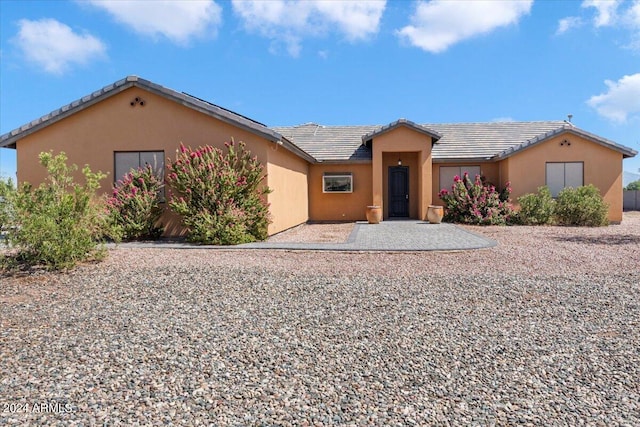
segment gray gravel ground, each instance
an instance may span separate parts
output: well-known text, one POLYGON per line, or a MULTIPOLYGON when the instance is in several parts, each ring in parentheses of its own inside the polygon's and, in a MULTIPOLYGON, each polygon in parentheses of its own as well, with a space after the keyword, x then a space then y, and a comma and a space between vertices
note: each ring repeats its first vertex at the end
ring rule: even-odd
POLYGON ((596 229, 545 227, 498 227, 472 229, 498 241, 499 247, 478 251, 438 253, 345 253, 130 249, 115 249, 104 263, 86 265, 66 275, 43 274, 0 279, 0 424, 17 425, 626 425, 640 425, 640 217, 626 217, 623 225, 596 229))

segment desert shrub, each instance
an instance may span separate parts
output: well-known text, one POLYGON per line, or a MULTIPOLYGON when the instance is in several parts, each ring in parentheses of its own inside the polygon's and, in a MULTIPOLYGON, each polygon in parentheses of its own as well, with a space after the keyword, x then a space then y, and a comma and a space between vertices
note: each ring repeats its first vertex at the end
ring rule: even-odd
POLYGON ((608 224, 608 206, 604 201, 598 189, 594 185, 590 185, 573 188, 570 187, 566 188, 559 193, 556 201, 555 215, 558 223, 562 225, 587 226, 602 226, 608 224))
POLYGON ((537 193, 532 193, 526 194, 518 198, 520 209, 517 216, 519 223, 526 225, 541 225, 550 224, 554 222, 555 201, 552 197, 549 189, 546 185, 538 188, 537 193))
POLYGON ((10 178, 5 179, 0 177, 0 234, 4 228, 10 224, 13 219, 14 214, 13 205, 13 199, 15 196, 16 189, 13 182, 10 178))
POLYGON ((41 265, 49 269, 61 269, 73 267, 79 262, 92 258, 100 258, 104 253, 104 248, 99 248, 97 240, 104 234, 104 207, 95 196, 95 192, 100 186, 98 181, 106 176, 100 172, 93 173, 87 165, 82 170, 85 180, 84 186, 73 182, 72 173, 78 169, 76 165, 67 166, 67 156, 62 152, 54 157, 52 153, 41 153, 39 157, 41 165, 46 168, 48 175, 44 182, 35 188, 26 182, 16 192, 14 199, 15 214, 7 234, 8 243, 14 251, 11 256, 11 262, 6 262, 5 267, 13 262, 28 266, 41 265))
POLYGON ((182 217, 183 224, 189 231, 187 236, 188 240, 199 243, 229 245, 266 239, 269 220, 268 206, 266 199, 269 189, 262 183, 265 177, 262 165, 253 157, 242 142, 236 145, 233 141, 225 144, 227 149, 225 153, 220 149, 209 146, 200 147, 194 150, 181 144, 176 160, 168 165, 167 181, 171 185, 172 193, 169 204, 171 208, 182 217))
POLYGON ((107 207, 109 222, 111 229, 111 237, 117 240, 121 239, 126 240, 155 239, 162 234, 162 227, 157 225, 163 210, 159 203, 159 199, 164 185, 154 172, 151 166, 147 166, 130 172, 118 181, 111 195, 107 200, 107 207))
POLYGON ((450 222, 487 225, 503 225, 508 223, 513 215, 513 210, 509 200, 510 192, 509 182, 505 185, 505 189, 499 193, 493 185, 485 185, 478 174, 472 182, 466 172, 462 178, 455 176, 451 192, 445 189, 440 190, 439 197, 445 202, 445 211, 444 220, 450 222))

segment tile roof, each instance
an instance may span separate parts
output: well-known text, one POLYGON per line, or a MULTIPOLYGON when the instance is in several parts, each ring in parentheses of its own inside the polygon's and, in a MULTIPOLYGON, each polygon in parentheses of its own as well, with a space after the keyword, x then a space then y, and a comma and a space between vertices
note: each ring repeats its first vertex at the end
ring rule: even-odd
POLYGON ((0 136, 0 147, 15 148, 18 140, 26 136, 108 98, 134 86, 159 95, 222 121, 243 129, 279 144, 303 158, 311 162, 315 160, 308 154, 273 130, 261 123, 219 106, 182 92, 173 90, 136 76, 129 76, 118 81, 47 114, 31 122, 0 136))
POLYGON ((387 125, 327 126, 311 123, 288 127, 270 127, 237 113, 191 95, 173 90, 135 76, 129 76, 122 79, 1 136, 0 147, 15 148, 18 140, 45 127, 127 89, 135 86, 177 102, 185 106, 258 135, 283 146, 300 157, 310 162, 370 162, 372 156, 370 145, 365 143, 373 137, 401 126, 406 126, 433 137, 437 142, 433 147, 433 161, 480 160, 495 160, 504 158, 563 132, 569 132, 620 152, 626 157, 634 157, 637 151, 580 129, 564 121, 462 123, 442 124, 417 124, 405 119, 400 119, 387 125))
POLYGON ((290 127, 272 127, 272 129, 280 134, 320 161, 371 161, 371 149, 362 144, 362 136, 380 127, 381 126, 324 126, 313 123, 307 123, 302 125, 290 127))
MULTIPOLYGON (((621 152, 624 157, 633 157, 637 152, 629 148, 582 130, 565 121, 537 121, 533 122, 494 122, 472 123, 430 124, 416 125, 442 136, 433 147, 433 161, 480 160, 495 160, 507 157, 521 150, 566 131, 586 138, 592 141, 621 152)), ((331 126, 324 126, 313 123, 290 127, 273 127, 272 129, 287 138, 321 162, 371 161, 371 149, 363 145, 363 141, 394 124, 389 125, 331 126)))
POLYGON ((432 154, 434 160, 481 159, 491 159, 499 153, 503 152, 548 132, 571 125, 563 121, 538 121, 534 122, 496 122, 474 123, 434 124, 428 126, 444 135, 433 149, 432 154))

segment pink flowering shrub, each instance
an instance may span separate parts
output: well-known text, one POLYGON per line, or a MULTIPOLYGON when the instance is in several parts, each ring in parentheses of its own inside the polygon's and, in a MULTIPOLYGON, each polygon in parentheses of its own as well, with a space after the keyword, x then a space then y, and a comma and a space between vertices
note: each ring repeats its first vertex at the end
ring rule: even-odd
POLYGON ((267 236, 267 228, 270 221, 266 196, 271 191, 262 183, 265 177, 262 165, 258 162, 257 157, 251 155, 242 142, 236 144, 232 141, 225 144, 227 152, 207 145, 194 150, 181 144, 175 162, 169 163, 167 180, 170 184, 173 192, 169 202, 170 207, 182 217, 183 224, 189 231, 187 238, 193 242, 209 244, 229 245, 264 240, 267 236))
POLYGON ((514 212, 509 199, 511 190, 509 184, 500 192, 492 185, 485 185, 478 174, 472 182, 467 172, 463 177, 455 176, 451 192, 443 188, 439 193, 439 197, 445 202, 445 213, 444 220, 450 222, 487 225, 503 225, 509 223, 513 216, 514 212))
POLYGON ((151 166, 147 166, 130 172, 117 182, 112 194, 107 200, 108 217, 112 228, 111 235, 116 239, 130 240, 153 239, 158 238, 162 232, 162 227, 158 225, 163 210, 159 203, 159 197, 164 185, 154 172, 151 166))

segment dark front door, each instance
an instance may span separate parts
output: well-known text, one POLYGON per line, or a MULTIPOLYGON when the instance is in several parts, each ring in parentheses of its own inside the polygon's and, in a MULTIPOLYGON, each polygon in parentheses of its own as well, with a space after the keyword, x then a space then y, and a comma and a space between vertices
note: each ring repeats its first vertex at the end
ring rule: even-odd
POLYGON ((388 177, 389 217, 409 217, 409 181, 408 166, 398 166, 396 167, 389 167, 389 172, 388 177))

